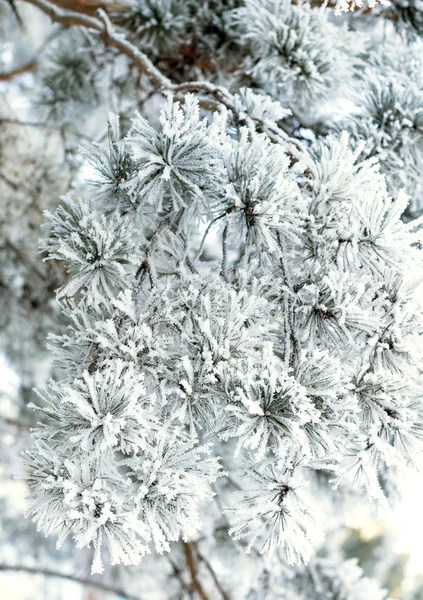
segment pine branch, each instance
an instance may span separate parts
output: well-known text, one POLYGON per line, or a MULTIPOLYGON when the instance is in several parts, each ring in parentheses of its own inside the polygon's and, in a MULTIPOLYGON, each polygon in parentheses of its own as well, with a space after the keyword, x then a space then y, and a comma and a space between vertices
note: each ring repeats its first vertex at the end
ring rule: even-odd
MULTIPOLYGON (((181 84, 175 84, 167 88, 175 94, 190 92, 196 92, 200 91, 212 96, 217 100, 219 104, 222 104, 232 112, 236 114, 233 96, 230 93, 226 88, 212 84, 206 81, 195 81, 191 82, 185 82, 181 84)), ((303 150, 302 144, 295 138, 272 122, 258 117, 245 117, 246 124, 249 125, 256 123, 265 129, 269 138, 278 143, 282 140, 292 145, 301 151, 303 150)), ((213 109, 216 110, 216 104, 213 109)))
POLYGON ((122 589, 97 581, 86 578, 79 577, 74 575, 62 573, 49 569, 29 567, 22 565, 10 565, 0 564, 0 571, 7 572, 7 571, 16 572, 24 572, 29 574, 38 575, 40 574, 47 577, 58 578, 64 579, 78 583, 84 586, 93 587, 108 593, 112 593, 125 599, 126 600, 142 600, 141 597, 128 594, 122 589))
MULTIPOLYGON (((106 45, 113 47, 126 56, 162 91, 166 91, 175 95, 190 92, 203 92, 217 100, 217 104, 206 99, 204 105, 208 109, 216 110, 220 104, 225 106, 236 115, 233 96, 223 87, 214 85, 205 81, 185 82, 181 84, 175 84, 160 71, 143 52, 125 38, 124 34, 116 30, 105 11, 101 8, 97 12, 98 17, 93 17, 73 11, 59 8, 47 0, 21 0, 36 6, 48 15, 53 21, 67 26, 74 25, 97 31, 106 45)), ((298 158, 298 151, 302 152, 302 144, 296 139, 272 122, 256 117, 245 117, 246 124, 251 126, 260 125, 267 133, 270 139, 277 143, 284 142, 290 145, 292 154, 298 158)))
POLYGON ((123 35, 115 30, 104 10, 100 9, 97 11, 98 17, 94 17, 86 15, 73 11, 59 8, 47 0, 22 0, 36 6, 49 16, 55 22, 67 26, 79 26, 98 32, 105 43, 110 46, 115 48, 120 52, 130 58, 136 66, 150 78, 152 82, 160 88, 172 86, 172 82, 159 71, 145 54, 139 50, 136 46, 127 41, 123 35))

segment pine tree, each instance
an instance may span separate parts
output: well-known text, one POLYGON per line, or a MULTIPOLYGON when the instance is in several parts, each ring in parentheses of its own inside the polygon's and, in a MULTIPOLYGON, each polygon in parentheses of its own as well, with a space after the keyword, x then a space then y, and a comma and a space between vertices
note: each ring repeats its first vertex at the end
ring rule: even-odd
MULTIPOLYGON (((276 0, 152 0, 106 5, 95 11, 79 1, 64 9, 48 0, 24 0, 22 18, 42 11, 60 26, 42 50, 30 90, 29 121, 5 109, 0 178, 8 202, 1 211, 2 250, 0 292, 12 316, 2 322, 3 349, 28 388, 35 385, 30 404, 38 421, 25 454, 26 478, 30 487, 29 514, 40 531, 92 552, 92 574, 120 565, 147 565, 149 576, 141 598, 280 600, 385 600, 390 595, 326 539, 342 528, 345 511, 366 503, 381 511, 394 503, 403 479, 421 458, 423 435, 421 390, 423 308, 422 304, 421 165, 423 161, 420 4, 339 2, 322 4, 276 0), (34 131, 35 148, 18 150, 30 165, 21 177, 6 149, 13 134, 23 146, 27 129, 34 131), (51 138, 61 149, 60 157, 45 144, 51 138), (44 238, 36 245, 42 221, 44 238), (28 185, 39 186, 28 196, 28 185), (32 326, 21 332, 23 320, 32 326)), ((17 17, 0 3, 9 20, 17 17)))

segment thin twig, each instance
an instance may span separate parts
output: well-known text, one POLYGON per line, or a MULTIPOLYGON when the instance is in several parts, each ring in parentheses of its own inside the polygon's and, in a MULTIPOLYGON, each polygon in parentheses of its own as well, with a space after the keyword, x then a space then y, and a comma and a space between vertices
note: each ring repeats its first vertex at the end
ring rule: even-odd
POLYGON ((181 590, 188 592, 190 591, 189 585, 185 582, 182 576, 181 570, 172 560, 168 555, 168 560, 171 566, 173 571, 171 576, 176 577, 178 580, 181 586, 181 590))
POLYGON ((66 579, 80 584, 86 586, 97 588, 109 593, 112 593, 128 600, 141 600, 140 596, 135 596, 127 593, 121 589, 101 582, 86 578, 79 577, 74 575, 63 573, 48 569, 28 567, 23 565, 10 565, 0 564, 0 571, 5 571, 24 572, 36 575, 40 574, 49 577, 66 579))
POLYGON ((227 279, 226 271, 227 267, 227 239, 228 227, 228 223, 226 223, 223 230, 222 237, 222 254, 221 271, 220 273, 226 281, 227 279))
MULTIPOLYGON (((284 318, 285 342, 285 362, 288 368, 298 352, 298 347, 297 340, 294 333, 295 329, 293 324, 294 318, 292 298, 291 299, 285 291, 283 296, 284 318)), ((289 268, 286 258, 287 255, 285 242, 281 233, 278 232, 277 237, 279 246, 281 250, 281 258, 280 265, 285 283, 287 289, 291 292, 293 291, 292 279, 290 275, 289 268)))
POLYGON ((4 247, 8 249, 14 253, 16 257, 34 273, 37 277, 43 281, 47 281, 47 277, 38 267, 34 261, 29 257, 17 246, 7 238, 3 239, 4 247))
POLYGON ((199 259, 203 251, 205 242, 209 232, 212 227, 216 222, 224 217, 226 213, 221 213, 223 214, 219 215, 212 220, 208 225, 202 238, 199 249, 197 253, 197 259, 199 259))
MULTIPOLYGON (((32 59, 25 64, 15 68, 8 72, 4 73, 0 73, 0 81, 8 81, 19 75, 29 72, 35 71, 38 65, 40 55, 41 55, 45 48, 56 36, 59 32, 54 31, 47 36, 36 51, 32 59)), ((4 119, 1 119, 0 122, 4 121, 4 119)))
POLYGON ((49 129, 57 129, 52 125, 47 123, 31 121, 21 121, 17 119, 4 117, 0 117, 0 125, 4 123, 4 124, 20 126, 25 127, 25 126, 30 127, 37 127, 49 129))
POLYGON ((20 27, 24 26, 23 25, 23 22, 21 17, 15 5, 15 4, 14 0, 8 0, 9 5, 19 26, 20 27))
POLYGON ((13 181, 6 176, 2 173, 0 171, 0 179, 6 183, 9 187, 15 191, 17 191, 19 188, 18 184, 13 181))
POLYGON ((200 561, 205 565, 211 576, 215 584, 223 599, 224 600, 230 600, 228 595, 223 588, 219 581, 215 572, 213 568, 206 558, 199 552, 197 547, 197 554, 200 561))
POLYGON ((34 71, 38 63, 34 60, 32 60, 25 64, 15 68, 7 72, 0 73, 0 82, 4 81, 8 81, 22 74, 34 71))
POLYGON ((0 423, 4 423, 5 425, 14 427, 18 429, 29 431, 31 427, 29 424, 22 422, 12 418, 0 416, 0 423))

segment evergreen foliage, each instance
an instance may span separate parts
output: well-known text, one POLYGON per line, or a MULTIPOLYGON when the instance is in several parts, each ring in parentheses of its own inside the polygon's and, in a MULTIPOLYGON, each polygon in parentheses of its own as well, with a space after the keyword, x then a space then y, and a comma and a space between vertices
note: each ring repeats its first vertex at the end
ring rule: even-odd
POLYGON ((94 199, 76 204, 69 198, 50 216, 50 236, 46 244, 47 258, 66 262, 71 277, 57 295, 72 304, 72 327, 54 342, 68 375, 43 395, 40 409, 54 421, 37 431, 30 459, 43 456, 29 478, 36 491, 31 511, 40 526, 49 530, 60 522, 80 545, 93 543, 96 550, 93 571, 99 570, 102 539, 107 540, 112 562, 139 563, 151 538, 157 552, 170 549, 168 544, 201 528, 197 502, 213 495, 206 488, 220 475, 219 456, 234 452, 229 473, 241 488, 228 497, 227 514, 234 539, 250 538, 248 548, 268 555, 280 547, 289 563, 307 562, 323 538, 319 508, 306 488, 312 482, 306 473, 318 469, 331 470, 336 480, 351 478, 379 502, 386 501, 378 476, 380 467, 407 467, 422 445, 419 387, 421 355, 418 337, 423 317, 419 289, 420 237, 416 221, 407 226, 399 219, 408 199, 403 195, 392 201, 375 160, 362 160, 349 148, 347 134, 318 143, 292 164, 281 147, 243 127, 236 138, 228 128, 230 112, 212 122, 198 121, 198 101, 189 96, 183 110, 172 98, 163 105, 158 133, 139 116, 124 139, 118 142, 116 117, 111 117, 109 167, 105 170, 105 155, 95 149, 90 159, 100 173, 121 173, 122 155, 129 165, 110 195, 110 177, 100 180, 94 199), (221 258, 206 262, 200 259, 213 228, 221 233, 221 258), (200 459, 204 439, 214 459, 200 459), (203 240, 194 234, 205 223, 203 240))
POLYGON ((252 600, 385 600, 389 594, 325 541, 341 525, 343 509, 368 502, 379 511, 392 503, 401 479, 422 457, 423 421, 421 392, 423 357, 421 190, 423 111, 419 3, 336 2, 326 5, 285 0, 131 0, 88 15, 85 8, 61 11, 47 0, 28 0, 64 26, 42 54, 33 94, 34 114, 62 147, 61 163, 44 148, 45 163, 57 167, 58 175, 40 181, 36 200, 27 200, 0 144, 0 180, 9 200, 21 207, 22 231, 8 209, 1 210, 1 297, 18 306, 13 323, 4 319, 2 347, 23 375, 26 357, 35 353, 46 362, 42 377, 36 377, 37 363, 27 368, 27 380, 38 389, 30 405, 39 419, 25 456, 30 494, 29 514, 41 531, 92 550, 92 574, 114 565, 150 565, 157 576, 144 597, 252 600), (15 334, 28 314, 31 324, 27 336, 15 334), (27 229, 32 234, 28 255, 20 244, 27 229), (37 258, 36 240, 42 219, 45 226, 37 258), (95 135, 85 128, 100 123, 95 135), (48 351, 38 349, 48 337, 48 351))

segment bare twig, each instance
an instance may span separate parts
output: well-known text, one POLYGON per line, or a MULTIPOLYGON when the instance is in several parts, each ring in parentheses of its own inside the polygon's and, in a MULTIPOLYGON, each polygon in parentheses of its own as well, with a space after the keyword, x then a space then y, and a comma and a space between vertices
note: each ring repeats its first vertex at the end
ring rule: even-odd
POLYGON ((85 586, 93 587, 104 591, 105 592, 112 593, 127 600, 142 600, 139 596, 128 594, 122 589, 91 579, 85 578, 63 573, 48 569, 28 567, 23 565, 10 565, 0 564, 0 571, 21 572, 37 575, 43 575, 47 577, 60 578, 69 580, 85 586))
POLYGON ((199 552, 197 547, 197 554, 200 561, 205 565, 211 576, 215 584, 223 599, 224 600, 230 600, 228 595, 225 591, 220 583, 214 570, 212 566, 204 556, 199 552))
POLYGON ((10 179, 2 173, 0 171, 0 179, 8 186, 15 191, 17 191, 19 188, 18 184, 12 180, 10 179))
POLYGON ((15 68, 8 72, 0 73, 0 82, 4 81, 8 81, 20 75, 25 73, 34 71, 38 63, 34 60, 31 61, 25 64, 15 68))
POLYGON ((197 592, 201 600, 210 600, 209 596, 204 589, 198 577, 198 571, 196 562, 191 544, 187 542, 182 542, 182 546, 183 548, 187 566, 190 573, 192 584, 193 589, 197 592))
POLYGON ((40 270, 35 262, 29 257, 17 246, 7 238, 3 239, 4 247, 8 249, 13 252, 20 262, 27 266, 37 277, 43 281, 47 281, 47 276, 40 270))
MULTIPOLYGON (((57 33, 56 31, 52 31, 44 40, 36 51, 32 59, 28 61, 28 62, 5 73, 0 73, 0 81, 9 81, 15 77, 28 72, 32 72, 36 70, 39 61, 39 57, 47 45, 56 37, 57 33)), ((5 121, 2 118, 0 122, 5 121)))
MULTIPOLYGON (((283 301, 284 311, 285 349, 285 361, 288 368, 298 352, 298 345, 296 337, 294 333, 295 329, 293 325, 294 316, 293 312, 292 299, 288 294, 284 294, 283 301)), ((286 258, 287 252, 285 242, 282 235, 279 232, 277 236, 279 246, 281 250, 281 258, 280 265, 286 287, 292 294, 293 286, 288 264, 286 258)))
POLYGON ((3 124, 19 126, 26 127, 24 126, 31 127, 38 127, 48 129, 55 129, 54 126, 47 123, 31 121, 21 121, 17 119, 5 117, 0 117, 0 125, 3 124))
POLYGON ((8 0, 8 3, 10 7, 19 26, 22 27, 23 24, 22 19, 15 5, 15 4, 14 0, 8 0))
POLYGON ((203 251, 205 242, 208 235, 212 227, 216 222, 224 217, 226 213, 222 213, 224 214, 219 215, 212 220, 208 225, 202 238, 199 249, 197 253, 197 259, 199 259, 203 251))
MULTIPOLYGON (((58 6, 64 9, 70 9, 77 12, 90 15, 94 15, 98 9, 103 7, 107 5, 107 0, 103 2, 99 0, 54 0, 54 3, 58 6)), ((119 5, 113 3, 113 9, 116 10, 119 5)))
POLYGON ((31 426, 28 424, 17 420, 12 418, 0 416, 0 423, 4 423, 5 425, 14 427, 18 429, 23 430, 29 431, 31 426))
POLYGON ((172 568, 172 572, 171 577, 175 577, 179 582, 181 586, 181 592, 185 591, 189 593, 190 591, 190 587, 185 581, 182 575, 181 569, 174 563, 170 557, 171 556, 168 556, 168 560, 172 568))

